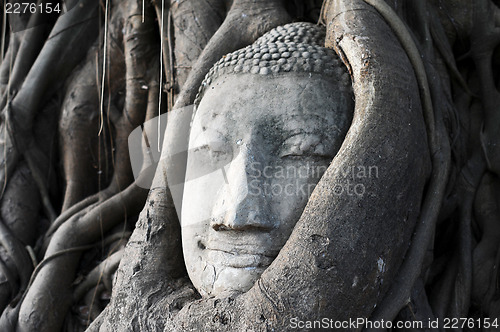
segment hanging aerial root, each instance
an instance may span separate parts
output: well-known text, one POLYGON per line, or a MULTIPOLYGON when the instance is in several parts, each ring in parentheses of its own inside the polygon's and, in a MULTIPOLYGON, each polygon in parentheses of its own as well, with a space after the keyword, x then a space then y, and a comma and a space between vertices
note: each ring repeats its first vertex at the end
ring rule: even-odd
MULTIPOLYGON (((150 103, 150 99, 158 99, 157 77, 154 76, 158 69, 154 40, 149 40, 154 36, 153 23, 142 24, 140 15, 132 15, 139 9, 132 2, 126 2, 129 7, 125 15, 128 19, 124 30, 125 49, 129 51, 126 59, 127 77, 125 104, 122 116, 114 126, 124 126, 117 129, 116 145, 115 176, 121 176, 112 182, 118 190, 128 182, 122 177, 131 170, 126 141, 130 132, 145 119, 145 115, 157 110, 156 103, 150 103)), ((39 268, 31 286, 23 300, 19 314, 19 331, 50 331, 59 330, 73 301, 72 285, 82 252, 72 252, 52 259, 39 268), (48 292, 54 295, 50 299, 45 296, 48 292)), ((134 184, 104 201, 98 201, 92 205, 82 209, 68 218, 64 222, 56 221, 59 226, 51 229, 54 233, 49 241, 45 255, 46 259, 65 251, 92 244, 108 231, 131 216, 136 215, 143 206, 148 191, 134 184)), ((139 178, 138 183, 144 180, 139 178)))
POLYGON ((22 152, 20 148, 29 144, 32 134, 33 122, 39 110, 39 106, 56 92, 69 74, 78 63, 93 39, 93 35, 97 32, 97 4, 91 0, 82 0, 79 6, 59 17, 48 39, 45 43, 25 78, 21 87, 6 103, 2 112, 4 117, 12 116, 12 120, 3 122, 0 126, 0 135, 3 139, 0 145, 0 184, 6 184, 8 175, 13 173, 22 152), (8 126, 16 127, 15 138, 8 134, 8 126), (71 44, 77 45, 77 47, 66 47, 71 44), (60 61, 61 57, 67 61, 60 61))
MULTIPOLYGON (((61 129, 62 150, 67 188, 63 208, 63 213, 49 231, 48 235, 52 234, 66 218, 81 209, 112 196, 130 184, 133 180, 129 159, 127 139, 131 132, 144 121, 148 98, 148 83, 157 72, 156 66, 151 66, 158 55, 154 31, 155 23, 151 18, 153 11, 148 5, 146 14, 149 18, 142 23, 138 2, 121 2, 114 8, 111 20, 107 21, 110 26, 106 29, 104 54, 99 61, 94 60, 96 49, 90 50, 84 65, 73 79, 65 100, 61 129), (95 144, 89 147, 88 134, 93 133, 97 136, 96 128, 103 128, 105 122, 114 129, 111 142, 113 174, 110 182, 104 190, 99 182, 100 192, 89 199, 88 195, 94 192, 92 185, 97 185, 81 179, 94 178, 95 171, 91 163, 92 157, 98 154, 95 144), (113 96, 121 89, 125 89, 125 99, 123 109, 118 110, 109 97, 103 98, 106 94, 113 96), (96 72, 106 78, 101 84, 99 93, 95 88, 96 72), (99 118, 99 98, 100 99, 102 113, 99 118), (117 42, 124 48, 123 50, 116 46, 117 42), (65 214, 66 209, 71 209, 71 213, 65 214)), ((103 136, 99 129, 99 136, 103 136)), ((102 158, 101 152, 98 157, 102 158)), ((108 159, 107 154, 104 159, 108 159)))

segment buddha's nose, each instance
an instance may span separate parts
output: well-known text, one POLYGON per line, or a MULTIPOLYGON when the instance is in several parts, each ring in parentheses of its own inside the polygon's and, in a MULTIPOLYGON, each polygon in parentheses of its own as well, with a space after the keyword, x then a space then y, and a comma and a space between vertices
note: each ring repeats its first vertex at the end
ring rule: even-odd
POLYGON ((263 213, 262 208, 251 199, 246 199, 227 211, 221 216, 212 219, 212 226, 214 230, 219 231, 232 230, 243 231, 247 230, 249 231, 253 230, 268 231, 274 228, 275 225, 271 222, 271 219, 267 213, 263 213))
POLYGON ((252 176, 252 169, 261 164, 254 161, 260 159, 249 150, 243 150, 233 162, 228 166, 225 176, 227 182, 223 189, 218 193, 212 214, 211 223, 212 228, 217 231, 232 230, 242 231, 245 230, 253 230, 268 231, 276 227, 269 204, 263 195, 255 193, 255 188, 261 185, 261 179, 252 176))

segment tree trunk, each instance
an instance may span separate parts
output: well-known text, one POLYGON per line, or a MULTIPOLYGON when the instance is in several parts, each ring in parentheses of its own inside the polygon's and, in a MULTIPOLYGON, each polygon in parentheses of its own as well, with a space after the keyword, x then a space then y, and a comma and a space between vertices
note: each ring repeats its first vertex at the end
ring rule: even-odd
POLYGON ((500 261, 500 151, 500 112, 500 2, 493 0, 470 1, 432 0, 236 0, 150 1, 146 0, 35 2, 27 6, 18 0, 8 0, 3 8, 0 73, 0 194, 0 331, 280 331, 298 327, 314 330, 307 322, 319 321, 331 328, 345 321, 363 319, 362 324, 342 328, 349 330, 371 329, 371 322, 424 323, 413 330, 430 330, 429 322, 439 319, 440 329, 448 318, 471 318, 469 328, 498 323, 500 308, 497 267, 500 261), (318 23, 326 34, 325 47, 334 50, 353 84, 354 116, 345 140, 315 188, 285 245, 250 290, 203 298, 189 278, 183 256, 180 221, 193 105, 207 74, 220 59, 251 44, 276 27, 299 21, 318 23), (376 177, 355 178, 365 191, 360 195, 339 195, 334 189, 349 187, 357 168, 377 167, 376 177))

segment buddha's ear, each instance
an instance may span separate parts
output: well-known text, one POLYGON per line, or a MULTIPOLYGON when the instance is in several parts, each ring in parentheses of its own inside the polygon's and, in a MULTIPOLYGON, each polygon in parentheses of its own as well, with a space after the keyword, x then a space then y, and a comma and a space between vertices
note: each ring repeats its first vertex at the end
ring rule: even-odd
MULTIPOLYGON (((347 66, 352 78, 355 101, 355 109, 353 121, 341 148, 315 189, 291 236, 272 265, 263 273, 261 280, 268 294, 279 294, 279 298, 302 299, 288 302, 305 304, 292 309, 303 320, 326 317, 341 321, 348 320, 355 311, 359 317, 369 317, 376 306, 381 304, 391 285, 397 278, 411 242, 420 240, 412 237, 418 220, 430 217, 420 213, 429 208, 422 205, 426 183, 430 174, 431 159, 419 88, 414 68, 403 46, 391 27, 375 8, 361 0, 333 0, 326 2, 323 13, 327 27, 326 46, 334 48, 347 66)), ((261 296, 261 290, 256 286, 249 291, 250 297, 261 296)), ((419 260, 410 263, 416 264, 418 272, 409 279, 420 275, 419 260)), ((401 288, 409 291, 413 284, 410 279, 409 288, 401 288)))

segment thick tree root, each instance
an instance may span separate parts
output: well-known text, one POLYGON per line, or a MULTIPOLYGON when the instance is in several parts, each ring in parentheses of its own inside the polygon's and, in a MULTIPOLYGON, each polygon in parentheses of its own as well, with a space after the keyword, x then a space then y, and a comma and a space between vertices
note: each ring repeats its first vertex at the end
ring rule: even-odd
MULTIPOLYGON (((158 330, 288 330, 291 314, 305 321, 325 317, 338 321, 359 317, 380 320, 426 321, 445 317, 500 317, 499 285, 500 142, 498 132, 500 125, 500 12, 499 1, 433 0, 262 0, 118 1, 72 0, 63 2, 72 10, 62 15, 7 15, 12 30, 1 34, 8 46, 0 64, 0 294, 0 331, 82 331, 95 319, 87 331, 158 330), (275 26, 305 17, 314 18, 323 4, 321 20, 327 27, 327 46, 335 49, 351 74, 356 102, 354 122, 338 155, 318 185, 286 246, 249 292, 202 300, 186 276, 174 199, 182 196, 182 189, 171 193, 168 183, 178 182, 174 175, 183 176, 185 166, 177 153, 186 150, 192 106, 199 86, 212 64, 225 54, 245 46, 275 26), (171 111, 160 163, 145 205, 147 190, 139 188, 142 178, 133 184, 127 140, 133 129, 167 110, 171 111), (339 169, 358 166, 377 166, 382 177, 361 182, 368 193, 362 197, 336 197, 330 191, 345 180, 339 169), (143 209, 126 249, 122 249, 135 215, 143 209), (60 108, 59 129, 55 126, 60 108)), ((143 153, 151 148, 149 128, 144 129, 143 153)), ((144 157, 142 177, 157 161, 144 157)))
MULTIPOLYGON (((21 306, 18 329, 20 331, 52 331, 59 330, 66 314, 72 302, 71 288, 81 253, 76 252, 51 259, 50 264, 46 264, 40 269, 27 293, 21 306), (52 292, 54 297, 46 298, 46 292, 52 292), (47 314, 57 312, 57 317, 47 314)), ((127 189, 104 202, 89 210, 83 215, 78 215, 70 219, 56 231, 50 243, 46 253, 47 258, 74 247, 78 248, 87 243, 92 244, 100 238, 102 234, 124 220, 124 215, 135 215, 141 208, 147 192, 143 189, 137 187, 133 184, 127 189)))
POLYGON ((417 279, 420 275, 426 252, 431 243, 442 202, 444 197, 449 174, 450 162, 450 149, 443 121, 435 113, 425 67, 417 47, 406 27, 393 10, 383 0, 364 0, 378 10, 394 31, 406 52, 414 68, 421 96, 433 168, 429 187, 422 208, 421 216, 416 228, 415 235, 412 240, 413 244, 406 255, 404 264, 400 269, 399 274, 385 298, 372 315, 372 319, 377 321, 386 320, 392 321, 403 307, 410 301, 410 293, 417 279))

